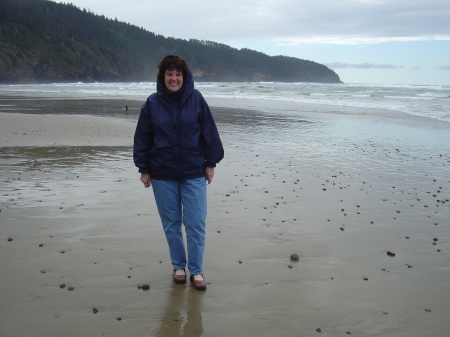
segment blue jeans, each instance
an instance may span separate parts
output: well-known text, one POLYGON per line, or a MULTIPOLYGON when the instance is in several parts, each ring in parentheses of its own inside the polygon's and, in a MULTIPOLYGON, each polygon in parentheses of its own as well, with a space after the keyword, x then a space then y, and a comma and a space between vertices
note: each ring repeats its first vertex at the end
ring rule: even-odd
POLYGON ((201 274, 203 270, 202 265, 204 252, 206 219, 207 211, 207 204, 206 181, 204 176, 200 178, 192 179, 181 182, 170 180, 158 180, 152 179, 151 181, 157 207, 169 247, 171 261, 174 269, 184 269, 188 264, 188 270, 191 275, 196 275, 201 274), (182 223, 185 227, 187 243, 188 261, 187 261, 182 232, 182 223))

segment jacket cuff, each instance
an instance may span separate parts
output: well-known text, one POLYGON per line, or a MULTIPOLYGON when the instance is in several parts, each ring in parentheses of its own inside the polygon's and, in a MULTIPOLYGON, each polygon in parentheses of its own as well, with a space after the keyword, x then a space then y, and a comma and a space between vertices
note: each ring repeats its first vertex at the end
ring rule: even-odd
POLYGON ((141 173, 146 174, 150 174, 149 169, 147 168, 139 168, 138 172, 141 173))
POLYGON ((207 161, 205 163, 205 167, 216 167, 216 163, 215 162, 211 162, 207 161))

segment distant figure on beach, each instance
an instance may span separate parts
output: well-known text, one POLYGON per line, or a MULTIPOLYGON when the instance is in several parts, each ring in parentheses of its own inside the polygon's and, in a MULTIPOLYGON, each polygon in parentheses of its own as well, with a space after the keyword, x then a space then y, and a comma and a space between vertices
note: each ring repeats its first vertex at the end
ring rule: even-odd
POLYGON ((212 183, 215 165, 220 162, 224 155, 224 149, 214 120, 208 105, 200 92, 194 88, 194 79, 185 60, 179 56, 170 55, 163 58, 158 64, 157 85, 157 92, 149 96, 142 107, 134 138, 134 161, 141 174, 140 179, 146 188, 152 186, 157 207, 168 244, 173 268, 172 278, 175 283, 186 283, 186 264, 190 274, 190 281, 196 290, 206 290, 206 282, 203 276, 203 262, 207 208, 207 199, 206 184, 212 183), (181 226, 184 225, 187 239, 187 256, 185 250, 181 226))

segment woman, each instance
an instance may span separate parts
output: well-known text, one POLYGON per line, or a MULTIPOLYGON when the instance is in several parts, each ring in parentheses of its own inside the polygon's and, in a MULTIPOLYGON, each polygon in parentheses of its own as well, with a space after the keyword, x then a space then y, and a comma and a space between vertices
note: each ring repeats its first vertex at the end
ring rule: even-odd
POLYGON ((186 264, 190 274, 190 280, 195 289, 202 290, 207 289, 202 266, 205 241, 205 223, 207 211, 206 188, 205 178, 209 185, 213 180, 215 166, 225 156, 222 143, 209 107, 200 92, 195 89, 192 74, 185 60, 177 56, 170 55, 163 58, 158 65, 159 71, 157 77, 157 92, 150 96, 142 107, 134 138, 134 161, 141 174, 140 179, 146 188, 152 186, 156 203, 168 244, 173 268, 173 282, 178 283, 186 283, 186 264), (182 225, 184 225, 187 239, 187 259, 182 234, 182 225))

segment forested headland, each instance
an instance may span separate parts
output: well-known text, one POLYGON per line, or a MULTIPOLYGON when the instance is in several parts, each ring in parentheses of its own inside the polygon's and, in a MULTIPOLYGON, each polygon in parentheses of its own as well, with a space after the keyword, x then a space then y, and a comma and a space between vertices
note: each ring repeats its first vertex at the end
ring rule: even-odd
POLYGON ((269 56, 263 53, 248 49, 238 49, 216 42, 192 39, 186 40, 162 36, 131 24, 108 18, 77 7, 72 4, 60 4, 46 0, 0 0, 0 83, 35 83, 87 81, 107 82, 114 81, 154 81, 156 77, 156 63, 167 54, 179 55, 186 59, 197 81, 266 81, 340 83, 339 75, 324 65, 312 61, 283 56, 269 56))

